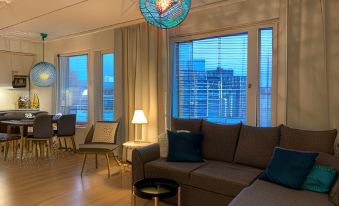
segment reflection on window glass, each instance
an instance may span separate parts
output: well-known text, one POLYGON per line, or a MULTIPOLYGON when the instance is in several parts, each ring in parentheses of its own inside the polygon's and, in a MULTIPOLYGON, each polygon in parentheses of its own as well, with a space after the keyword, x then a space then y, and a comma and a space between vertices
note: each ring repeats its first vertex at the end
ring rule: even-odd
POLYGON ((259 88, 259 94, 258 96, 259 100, 258 109, 259 118, 258 123, 259 121, 259 126, 263 127, 267 127, 271 126, 271 119, 272 101, 271 103, 272 97, 272 56, 273 32, 272 28, 266 28, 264 29, 260 29, 260 54, 259 61, 260 59, 259 88))
POLYGON ((59 89, 58 112, 65 114, 76 114, 77 123, 88 123, 88 60, 88 55, 79 55, 77 56, 64 56, 60 57, 60 70, 59 89))
POLYGON ((175 48, 175 57, 173 103, 173 113, 174 117, 185 118, 203 118, 213 122, 230 123, 246 122, 247 114, 247 63, 248 33, 241 33, 220 37, 214 37, 205 39, 176 43, 175 48))
POLYGON ((114 120, 114 54, 112 53, 102 54, 102 88, 103 86, 102 95, 102 119, 106 121, 110 121, 114 120))

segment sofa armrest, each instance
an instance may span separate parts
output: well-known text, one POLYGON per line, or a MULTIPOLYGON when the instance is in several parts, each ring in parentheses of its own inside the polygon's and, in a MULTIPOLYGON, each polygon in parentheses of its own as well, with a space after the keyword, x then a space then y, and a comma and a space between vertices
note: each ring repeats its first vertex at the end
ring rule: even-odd
POLYGON ((339 179, 338 177, 332 188, 329 195, 330 197, 331 202, 335 204, 337 206, 339 206, 339 179))
POLYGON ((133 184, 137 181, 138 181, 145 178, 144 170, 144 166, 146 163, 160 158, 160 147, 158 143, 156 143, 151 145, 144 147, 134 149, 132 153, 132 178, 133 184))

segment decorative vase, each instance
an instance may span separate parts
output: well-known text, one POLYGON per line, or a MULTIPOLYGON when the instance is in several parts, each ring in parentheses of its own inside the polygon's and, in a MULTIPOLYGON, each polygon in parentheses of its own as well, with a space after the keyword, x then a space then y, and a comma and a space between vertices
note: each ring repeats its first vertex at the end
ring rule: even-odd
POLYGON ((24 97, 20 96, 18 100, 18 108, 21 109, 29 109, 30 107, 30 99, 28 97, 24 97))
POLYGON ((35 109, 39 109, 40 105, 39 100, 39 98, 37 94, 34 94, 32 104, 32 108, 35 109))

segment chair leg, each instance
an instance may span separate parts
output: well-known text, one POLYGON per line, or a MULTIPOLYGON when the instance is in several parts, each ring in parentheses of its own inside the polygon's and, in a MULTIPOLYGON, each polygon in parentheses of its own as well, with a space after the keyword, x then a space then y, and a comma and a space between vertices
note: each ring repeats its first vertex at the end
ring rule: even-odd
POLYGON ((38 151, 38 145, 39 147, 38 142, 34 141, 33 141, 35 145, 35 157, 37 161, 39 157, 40 147, 38 151))
POLYGON ((53 142, 51 138, 49 138, 48 141, 48 146, 49 154, 48 154, 51 159, 52 153, 52 146, 53 142))
POLYGON ((39 141, 39 154, 40 158, 44 156, 44 149, 43 145, 41 141, 39 141))
POLYGON ((32 145, 33 149, 32 147, 33 158, 34 156, 36 159, 37 155, 37 146, 35 141, 32 141, 32 145))
POLYGON ((60 137, 58 137, 59 144, 59 148, 57 149, 62 149, 62 145, 60 137))
POLYGON ((85 154, 84 158, 81 172, 81 176, 83 176, 83 173, 86 161, 87 157, 87 154, 85 154))
POLYGON ((5 148, 4 153, 5 151, 4 156, 4 160, 7 160, 8 153, 9 147, 9 142, 6 142, 5 144, 5 148))
POLYGON ((13 150, 14 158, 14 159, 17 158, 17 144, 18 146, 17 140, 15 140, 13 141, 14 147, 14 152, 13 150))
POLYGON ((76 146, 74 136, 71 136, 71 139, 73 147, 73 152, 76 153, 76 146))
POLYGON ((67 151, 68 150, 66 138, 64 138, 65 150, 67 151))
POLYGON ((110 170, 110 166, 109 155, 107 154, 105 154, 107 162, 108 172, 108 177, 109 179, 111 174, 110 170))
POLYGON ((12 142, 11 140, 12 148, 12 159, 14 162, 15 158, 15 155, 16 157, 15 152, 15 140, 13 140, 12 142))
POLYGON ((98 168, 98 156, 99 155, 95 154, 95 164, 97 170, 98 168))
POLYGON ((116 155, 115 156, 113 152, 114 161, 115 160, 118 166, 122 166, 122 163, 121 162, 116 155))

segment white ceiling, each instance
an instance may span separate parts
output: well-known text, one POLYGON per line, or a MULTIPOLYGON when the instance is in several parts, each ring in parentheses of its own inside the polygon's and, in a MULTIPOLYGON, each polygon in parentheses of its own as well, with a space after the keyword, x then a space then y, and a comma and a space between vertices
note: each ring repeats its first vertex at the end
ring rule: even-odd
MULTIPOLYGON (((65 36, 84 32, 120 24, 128 22, 141 20, 142 17, 138 8, 138 0, 11 0, 10 4, 0 7, 0 36, 18 37, 39 40, 39 33, 43 32, 49 34, 49 39, 53 39, 65 36)), ((221 1, 230 1, 228 0, 192 0, 192 8, 221 1)))

